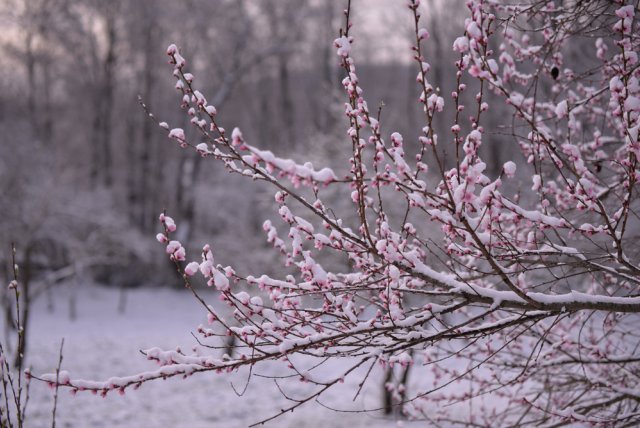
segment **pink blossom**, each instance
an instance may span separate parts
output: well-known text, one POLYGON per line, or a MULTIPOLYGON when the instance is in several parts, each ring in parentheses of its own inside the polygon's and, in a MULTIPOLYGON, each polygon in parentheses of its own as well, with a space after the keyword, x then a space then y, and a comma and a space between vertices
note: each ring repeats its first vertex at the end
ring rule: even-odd
POLYGON ((176 240, 173 240, 169 242, 166 248, 166 252, 169 254, 175 253, 178 249, 182 248, 182 246, 180 242, 176 240))
POLYGON ((337 48, 337 54, 342 57, 348 57, 350 53, 351 44, 351 40, 347 37, 346 36, 342 36, 342 37, 335 39, 334 43, 337 48))
POLYGON ((193 276, 199 269, 200 265, 196 262, 191 262, 185 267, 184 272, 187 276, 193 276))
POLYGON ((503 170, 507 177, 512 177, 515 175, 516 169, 516 164, 512 161, 507 161, 503 166, 503 170))
POLYGON ((567 100, 563 100, 556 106, 555 110, 556 118, 561 119, 567 116, 568 112, 568 107, 567 100))
POLYGON ((420 28, 417 34, 419 39, 424 40, 428 40, 430 36, 428 31, 424 28, 420 28))
POLYGON ((462 36, 460 37, 459 37, 454 41, 453 48, 454 51, 462 53, 466 53, 468 51, 469 47, 469 41, 467 37, 462 36))

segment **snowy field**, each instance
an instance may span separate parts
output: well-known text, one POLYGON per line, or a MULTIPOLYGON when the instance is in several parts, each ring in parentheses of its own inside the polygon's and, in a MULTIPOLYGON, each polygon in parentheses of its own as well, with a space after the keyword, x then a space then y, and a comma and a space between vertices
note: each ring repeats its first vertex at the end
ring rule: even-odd
MULTIPOLYGON (((155 365, 140 354, 139 350, 157 346, 168 350, 179 346, 188 350, 196 343, 190 334, 200 324, 206 324, 205 313, 189 293, 179 290, 157 289, 139 289, 128 292, 128 302, 125 315, 118 315, 118 291, 92 286, 77 290, 77 320, 69 320, 69 289, 61 288, 56 290, 53 313, 48 309, 44 298, 39 299, 34 306, 28 344, 28 363, 36 374, 55 371, 61 338, 65 338, 63 369, 69 371, 73 378, 100 380, 154 369, 155 365)), ((124 397, 112 392, 105 398, 81 392, 74 396, 61 388, 57 414, 57 427, 244 427, 268 417, 290 404, 280 393, 271 379, 253 378, 246 393, 239 398, 230 385, 232 381, 238 391, 242 390, 247 378, 245 371, 232 375, 205 373, 186 379, 172 379, 147 383, 136 391, 128 391, 124 397)), ((274 427, 366 427, 411 426, 415 424, 385 419, 378 413, 336 413, 311 402, 267 424, 274 427)), ((381 373, 374 374, 359 399, 351 401, 363 374, 362 370, 322 397, 323 402, 340 408, 357 410, 380 406, 381 373)), ((33 380, 29 405, 27 426, 34 427, 50 426, 53 401, 52 391, 44 384, 33 380)), ((298 381, 285 383, 288 393, 298 397, 312 390, 312 386, 298 381)), ((264 374, 279 375, 280 365, 256 371, 264 374)), ((322 369, 328 371, 339 369, 344 361, 322 369)))

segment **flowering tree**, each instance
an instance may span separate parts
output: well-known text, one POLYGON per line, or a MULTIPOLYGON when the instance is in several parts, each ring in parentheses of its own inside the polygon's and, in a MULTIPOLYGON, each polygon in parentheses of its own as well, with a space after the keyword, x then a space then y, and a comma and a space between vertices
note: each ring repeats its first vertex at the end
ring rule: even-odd
POLYGON ((286 274, 279 278, 240 272, 215 262, 213 245, 204 245, 201 261, 190 261, 181 242, 171 239, 177 225, 166 213, 159 216, 164 230, 157 236, 190 290, 207 311, 210 327, 198 327, 200 347, 193 353, 149 348, 144 354, 161 365, 156 371, 100 382, 73 379, 65 372, 41 378, 76 391, 121 392, 151 380, 210 371, 229 371, 270 361, 281 361, 294 376, 318 386, 307 398, 292 399, 290 410, 318 397, 348 376, 363 372, 362 387, 375 365, 410 367, 425 373, 417 387, 388 383, 406 416, 463 424, 498 425, 561 425, 577 421, 607 425, 640 423, 640 337, 636 329, 640 307, 640 259, 638 203, 640 104, 637 7, 606 2, 533 2, 509 6, 496 1, 469 0, 464 33, 452 44, 460 59, 454 63, 456 90, 444 96, 428 82, 430 65, 420 52, 430 33, 420 26, 420 0, 408 0, 415 27, 413 57, 416 63, 419 100, 424 108, 424 127, 416 145, 395 132, 387 139, 381 125, 381 113, 369 110, 352 55, 350 4, 345 11, 345 24, 335 44, 342 68, 351 155, 348 174, 340 177, 332 170, 283 158, 246 142, 239 128, 227 133, 187 69, 187 63, 174 44, 167 50, 183 105, 205 142, 191 143, 182 129, 159 123, 178 144, 222 165, 230 172, 273 184, 282 224, 263 223, 268 242, 283 255, 286 274), (523 156, 503 164, 499 176, 488 176, 479 149, 491 132, 482 126, 491 103, 507 105, 501 128, 523 156), (313 369, 304 369, 291 357, 297 354, 321 361, 341 358, 349 362, 344 371, 330 378, 318 378, 313 369), (234 320, 225 319, 192 283, 200 274, 232 310, 234 320), (562 55, 586 37, 592 38, 585 69, 571 69, 562 55), (334 187, 351 196, 354 215, 338 213, 322 196, 334 187), (432 404, 469 402, 486 396, 499 398, 466 415, 457 417, 450 407, 432 404), (456 113, 448 135, 436 135, 434 124, 443 119, 444 103, 452 103, 456 113), (327 268, 326 253, 334 253, 348 261, 347 273, 327 268), (237 353, 221 357, 215 352, 230 335, 237 342, 237 353), (465 91, 478 91, 465 106, 465 91), (450 388, 455 381, 462 381, 466 387, 450 388))

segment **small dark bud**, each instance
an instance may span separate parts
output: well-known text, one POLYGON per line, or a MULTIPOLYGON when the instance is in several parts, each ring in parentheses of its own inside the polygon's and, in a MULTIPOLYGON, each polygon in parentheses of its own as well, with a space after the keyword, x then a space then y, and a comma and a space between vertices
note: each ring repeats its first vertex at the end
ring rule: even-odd
POLYGON ((558 78, 559 74, 559 70, 555 65, 551 70, 551 75, 554 80, 556 80, 558 78))

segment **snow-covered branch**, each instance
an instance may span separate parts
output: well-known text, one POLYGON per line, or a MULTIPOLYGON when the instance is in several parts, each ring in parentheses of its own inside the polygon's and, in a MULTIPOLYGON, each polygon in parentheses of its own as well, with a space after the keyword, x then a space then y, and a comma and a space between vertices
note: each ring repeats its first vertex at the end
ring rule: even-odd
MULTIPOLYGON (((640 87, 638 9, 632 5, 527 2, 514 6, 495 1, 469 0, 464 32, 452 44, 460 58, 451 66, 457 82, 449 97, 430 81, 430 64, 422 52, 431 35, 422 25, 420 0, 409 0, 407 18, 415 23, 412 51, 417 68, 417 98, 424 110, 424 123, 416 141, 383 130, 380 114, 370 111, 352 54, 356 49, 349 5, 335 48, 343 73, 344 107, 347 129, 345 141, 351 152, 342 178, 331 169, 282 157, 247 141, 237 127, 229 135, 218 119, 216 107, 207 103, 176 44, 167 48, 181 102, 202 142, 192 143, 185 130, 160 122, 169 138, 237 174, 273 184, 279 222, 268 220, 263 224, 267 240, 284 259, 281 278, 217 264, 214 252, 224 251, 225 242, 206 245, 196 261, 172 235, 178 226, 166 213, 160 216, 163 229, 157 238, 207 315, 211 325, 198 327, 200 348, 194 353, 149 349, 144 355, 162 365, 156 371, 100 382, 77 380, 65 374, 59 383, 76 391, 121 392, 149 380, 206 371, 220 372, 280 360, 301 380, 317 384, 318 391, 292 408, 314 399, 365 362, 376 361, 383 367, 403 366, 430 372, 434 385, 414 387, 399 400, 407 417, 485 425, 563 424, 576 421, 598 424, 638 423, 640 369, 636 328, 640 306, 640 266, 638 181, 640 177, 640 87), (488 127, 492 104, 508 110, 499 129, 511 129, 511 142, 522 154, 491 170, 479 149, 498 132, 488 127), (292 360, 294 354, 315 358, 351 358, 350 369, 329 381, 320 381, 292 360), (459 421, 446 405, 435 411, 429 403, 451 403, 476 399, 492 393, 504 401, 459 421), (586 34, 595 36, 588 70, 572 69, 565 53, 586 34), (325 195, 328 186, 351 201, 351 210, 334 207, 325 195), (229 320, 206 302, 215 294, 229 307, 229 320), (215 356, 229 335, 236 340, 237 354, 215 356), (438 135, 435 125, 451 118, 450 135, 438 135), (471 385, 463 392, 447 387, 459 379, 471 385), (343 260, 346 271, 335 270, 331 257, 343 260), (453 104, 454 116, 444 115, 448 103, 453 104), (194 285, 202 278, 211 290, 194 285)), ((51 374, 41 378, 55 383, 51 374)))

